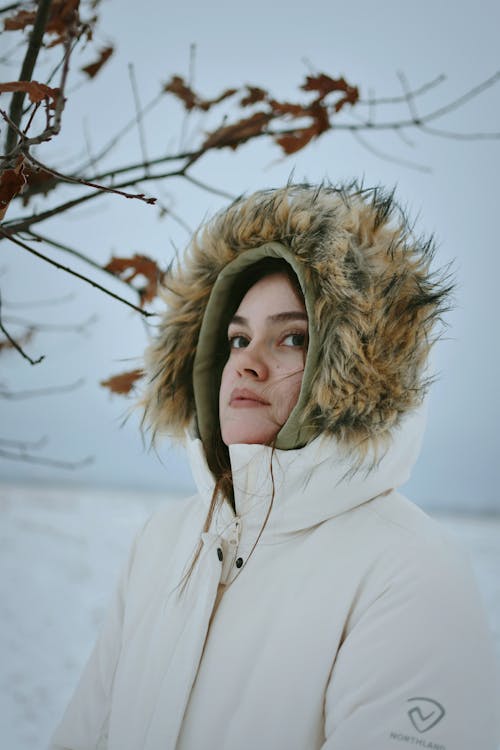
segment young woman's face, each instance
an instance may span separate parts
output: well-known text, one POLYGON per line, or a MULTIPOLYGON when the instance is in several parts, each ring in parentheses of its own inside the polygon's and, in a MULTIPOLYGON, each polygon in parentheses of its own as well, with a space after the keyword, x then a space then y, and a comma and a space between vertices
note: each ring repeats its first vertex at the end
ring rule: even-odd
POLYGON ((304 303, 285 273, 277 272, 263 278, 254 284, 244 296, 228 328, 230 354, 222 374, 219 401, 219 415, 222 437, 225 444, 244 443, 263 444, 270 443, 286 421, 298 399, 302 380, 306 353, 308 324, 304 303))

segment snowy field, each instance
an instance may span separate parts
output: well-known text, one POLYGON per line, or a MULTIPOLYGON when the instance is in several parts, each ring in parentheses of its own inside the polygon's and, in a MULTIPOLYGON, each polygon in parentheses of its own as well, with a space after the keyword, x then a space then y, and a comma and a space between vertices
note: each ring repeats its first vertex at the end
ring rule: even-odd
MULTIPOLYGON (((106 605, 135 532, 158 505, 169 500, 165 495, 128 493, 91 489, 71 490, 0 485, 0 649, 0 744, 4 750, 37 750, 45 747, 51 732, 62 712, 92 645, 106 605)), ((467 517, 446 515, 439 518, 457 537, 460 545, 469 552, 491 625, 500 659, 500 517, 467 517)))

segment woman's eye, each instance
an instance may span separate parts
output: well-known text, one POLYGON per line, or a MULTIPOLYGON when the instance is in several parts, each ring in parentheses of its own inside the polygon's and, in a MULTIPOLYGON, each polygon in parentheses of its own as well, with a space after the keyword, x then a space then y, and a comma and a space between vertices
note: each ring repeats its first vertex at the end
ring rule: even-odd
POLYGON ((294 347, 298 347, 302 348, 305 347, 306 339, 306 333, 291 333, 284 338, 282 343, 286 346, 294 347))
POLYGON ((237 349, 244 348, 248 346, 249 340, 245 336, 241 335, 229 336, 229 343, 230 349, 237 349))

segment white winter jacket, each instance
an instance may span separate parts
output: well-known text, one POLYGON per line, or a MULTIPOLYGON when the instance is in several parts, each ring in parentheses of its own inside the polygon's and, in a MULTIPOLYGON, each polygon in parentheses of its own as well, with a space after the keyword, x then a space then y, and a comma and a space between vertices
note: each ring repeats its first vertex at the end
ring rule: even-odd
POLYGON ((171 503, 151 518, 137 538, 108 617, 75 694, 54 737, 51 750, 359 750, 405 750, 411 746, 439 750, 497 750, 495 667, 490 637, 467 562, 440 527, 395 490, 407 479, 419 446, 420 416, 405 419, 383 459, 370 471, 349 472, 349 464, 332 438, 321 437, 299 450, 273 452, 266 446, 231 445, 237 514, 226 503, 216 515, 186 589, 179 586, 196 550, 214 484, 198 439, 191 440, 189 448, 199 494, 192 499, 171 503), (269 519, 254 549, 272 498, 271 459, 274 471, 274 500, 269 519))

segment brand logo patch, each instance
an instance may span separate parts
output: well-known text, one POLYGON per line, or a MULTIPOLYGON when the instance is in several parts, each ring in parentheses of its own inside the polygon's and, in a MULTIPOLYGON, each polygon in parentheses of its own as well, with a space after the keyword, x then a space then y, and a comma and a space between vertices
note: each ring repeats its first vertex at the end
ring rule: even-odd
POLYGON ((413 705, 408 711, 408 715, 415 729, 420 733, 426 732, 438 724, 445 715, 445 710, 443 706, 435 700, 423 697, 415 697, 407 700, 413 705))

